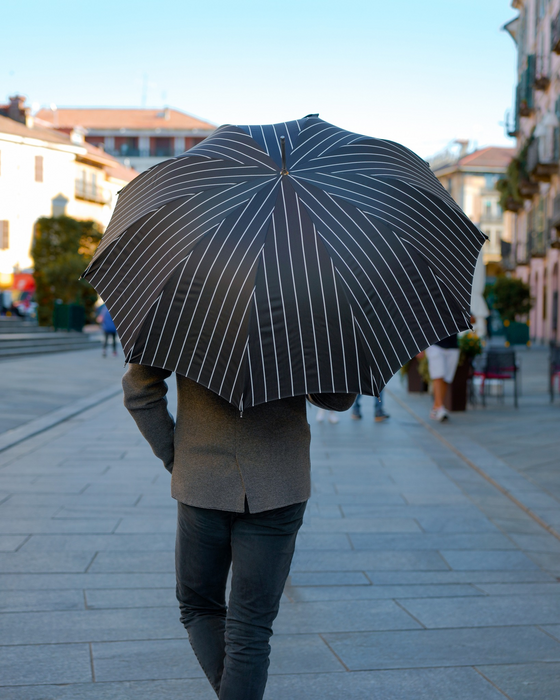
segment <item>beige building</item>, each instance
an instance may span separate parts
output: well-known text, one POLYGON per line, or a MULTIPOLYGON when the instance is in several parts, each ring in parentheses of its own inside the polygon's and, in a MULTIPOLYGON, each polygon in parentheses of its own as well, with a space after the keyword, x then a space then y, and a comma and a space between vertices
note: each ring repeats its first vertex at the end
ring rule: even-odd
POLYGON ((10 117, 0 115, 0 286, 9 288, 11 276, 14 271, 30 269, 33 265, 30 252, 35 223, 39 217, 65 214, 80 219, 93 219, 104 227, 108 224, 118 191, 138 173, 124 167, 114 158, 84 141, 83 134, 78 131, 66 134, 34 124, 20 98, 16 96, 9 105, 0 108, 0 113, 11 113, 10 117))
POLYGON ((483 249, 483 260, 487 276, 491 277, 502 271, 502 244, 511 242, 513 218, 509 212, 503 212, 499 204, 500 194, 496 188, 496 183, 504 174, 514 154, 514 149, 499 147, 489 147, 469 151, 469 141, 457 141, 444 151, 430 159, 430 166, 436 176, 467 215, 488 237, 483 249))
POLYGON ((514 219, 511 265, 515 275, 530 284, 535 304, 530 316, 531 335, 533 340, 544 342, 560 342, 559 316, 560 258, 560 0, 513 0, 512 5, 520 14, 505 26, 517 45, 517 67, 518 81, 513 111, 508 120, 508 133, 517 138, 516 158, 508 175, 509 203, 514 219))
POLYGON ((36 116, 37 122, 62 130, 68 131, 78 128, 84 130, 86 141, 118 159, 122 163, 141 172, 164 160, 184 152, 204 139, 216 129, 214 125, 177 110, 168 108, 156 109, 88 108, 59 108, 57 109, 41 109, 36 116))

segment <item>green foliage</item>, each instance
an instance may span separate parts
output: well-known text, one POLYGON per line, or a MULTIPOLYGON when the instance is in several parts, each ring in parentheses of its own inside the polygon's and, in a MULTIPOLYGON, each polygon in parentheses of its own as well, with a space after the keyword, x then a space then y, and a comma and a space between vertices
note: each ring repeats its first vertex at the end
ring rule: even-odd
POLYGON ((458 337, 458 344, 460 352, 460 357, 459 364, 462 365, 467 360, 472 361, 473 358, 482 353, 483 349, 482 341, 477 334, 472 331, 463 334, 458 337))
POLYGON ((493 306, 500 314, 502 320, 512 322, 519 316, 528 314, 533 305, 533 301, 531 297, 529 285, 518 279, 503 276, 497 279, 493 289, 494 297, 493 306))
POLYGON ((34 263, 39 325, 51 325, 55 300, 59 299, 64 303, 78 303, 86 308, 86 322, 93 320, 93 308, 98 296, 89 283, 79 278, 91 260, 102 235, 101 227, 94 221, 81 221, 65 216, 58 217, 42 217, 37 221, 32 251, 34 263))
POLYGON ((521 207, 523 204, 523 198, 520 193, 519 186, 520 182, 524 180, 529 180, 529 175, 526 167, 527 153, 529 143, 529 139, 526 144, 518 156, 513 158, 509 164, 504 177, 499 179, 496 184, 496 188, 500 193, 500 198, 499 202, 502 209, 505 211, 509 209, 512 202, 521 207))

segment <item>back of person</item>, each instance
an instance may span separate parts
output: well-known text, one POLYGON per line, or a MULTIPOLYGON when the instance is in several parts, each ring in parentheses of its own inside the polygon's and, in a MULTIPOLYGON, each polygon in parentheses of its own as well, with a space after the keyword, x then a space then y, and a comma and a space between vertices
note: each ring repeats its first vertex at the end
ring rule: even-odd
MULTIPOLYGON (((131 363, 123 378, 125 405, 155 453, 172 475, 171 491, 178 504, 176 555, 177 597, 183 623, 197 658, 220 700, 262 700, 266 683, 272 630, 310 492, 310 431, 306 413, 306 397, 299 396, 266 403, 241 411, 191 379, 177 374, 178 400, 176 421, 167 410, 167 382, 171 371, 131 363), (232 573, 230 598, 226 606, 225 592, 230 569, 232 573)), ((321 394, 308 397, 316 406, 328 410, 347 410, 355 400, 355 394, 321 394)))

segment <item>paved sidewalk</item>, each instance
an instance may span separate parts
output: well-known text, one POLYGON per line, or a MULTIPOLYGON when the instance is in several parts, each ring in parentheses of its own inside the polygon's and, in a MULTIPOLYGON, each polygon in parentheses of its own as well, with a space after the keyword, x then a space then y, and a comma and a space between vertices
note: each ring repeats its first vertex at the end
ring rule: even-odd
POLYGON ((101 357, 101 348, 69 352, 30 356, 14 359, 8 359, 0 361, 0 434, 17 427, 100 390, 119 385, 122 376, 124 361, 122 351, 119 345, 118 356, 101 357))
MULTIPOLYGON (((385 403, 391 420, 374 425, 370 401, 366 399, 364 420, 356 423, 345 413, 338 425, 312 423, 313 492, 275 630, 267 700, 504 700, 557 700, 560 681, 560 542, 473 469, 460 455, 472 444, 477 446, 466 458, 503 476, 491 456, 502 460, 501 469, 522 469, 501 451, 515 436, 505 430, 510 420, 530 438, 536 460, 541 458, 540 427, 552 416, 549 431, 558 433, 560 408, 522 406, 516 418, 508 406, 470 412, 437 429, 460 453, 449 448, 412 416, 402 403, 424 418, 428 398, 407 396, 395 377, 385 403), (503 434, 501 441, 493 437, 492 421, 503 434)), ((211 700, 214 696, 189 647, 174 598, 173 554, 175 507, 169 495, 169 477, 141 438, 117 397, 0 454, 0 679, 2 700, 211 700)), ((559 514, 557 494, 534 481, 531 505, 559 514)))

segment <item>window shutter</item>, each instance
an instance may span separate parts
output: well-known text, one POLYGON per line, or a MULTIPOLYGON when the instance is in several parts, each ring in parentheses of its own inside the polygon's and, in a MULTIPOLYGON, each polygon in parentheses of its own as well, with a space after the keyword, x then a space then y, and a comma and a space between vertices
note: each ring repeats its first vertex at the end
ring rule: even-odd
POLYGON ((35 182, 43 182, 43 156, 35 156, 35 182))
POLYGON ((9 221, 5 220, 0 220, 0 249, 5 250, 9 248, 9 221))

